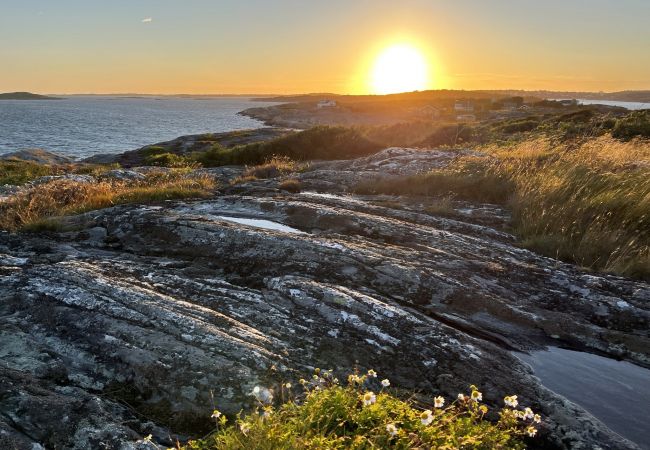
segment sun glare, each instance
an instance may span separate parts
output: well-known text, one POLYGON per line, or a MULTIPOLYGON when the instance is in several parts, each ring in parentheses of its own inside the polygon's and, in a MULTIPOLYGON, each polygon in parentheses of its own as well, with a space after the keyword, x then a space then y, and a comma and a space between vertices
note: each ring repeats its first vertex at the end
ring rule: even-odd
POLYGON ((407 45, 394 45, 385 49, 377 58, 374 64, 371 76, 371 88, 373 93, 378 94, 386 94, 428 89, 429 77, 427 63, 422 53, 414 47, 407 45))

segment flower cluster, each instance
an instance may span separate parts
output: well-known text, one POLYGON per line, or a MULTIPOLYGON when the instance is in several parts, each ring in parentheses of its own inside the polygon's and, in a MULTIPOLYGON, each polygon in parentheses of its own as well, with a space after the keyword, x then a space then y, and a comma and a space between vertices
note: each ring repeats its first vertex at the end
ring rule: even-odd
MULTIPOLYGON (((282 404, 275 409, 272 405, 275 399, 273 389, 256 385, 250 394, 259 402, 256 411, 244 417, 240 414, 233 425, 226 427, 226 417, 217 409, 213 410, 211 417, 217 424, 219 436, 233 436, 233 442, 251 442, 264 436, 271 436, 266 430, 276 437, 285 434, 273 431, 295 422, 297 436, 303 436, 302 420, 286 421, 301 408, 319 408, 325 398, 346 412, 346 420, 354 422, 356 415, 365 423, 376 420, 373 426, 375 443, 388 442, 399 447, 417 441, 431 445, 437 442, 453 443, 457 433, 466 433, 468 428, 483 440, 487 429, 494 437, 493 442, 513 442, 517 444, 514 448, 523 448, 521 437, 535 437, 539 430, 533 425, 541 422, 541 416, 528 407, 517 410, 519 403, 516 395, 504 397, 505 407, 499 411, 499 423, 487 422, 485 416, 489 411, 488 406, 482 403, 484 394, 473 384, 466 393, 459 393, 456 399, 446 399, 442 394, 432 397, 430 409, 424 409, 390 395, 390 379, 380 379, 378 374, 373 368, 364 373, 356 372, 347 377, 347 386, 340 385, 332 370, 322 370, 317 368, 309 379, 300 379, 301 393, 293 395, 291 382, 282 382, 275 390, 282 404), (289 396, 285 402, 285 395, 289 396)), ((365 442, 366 436, 350 436, 351 444, 365 442)), ((300 417, 319 417, 312 413, 300 417)), ((467 443, 475 442, 468 438, 467 443)), ((307 409, 314 412, 319 409, 307 409)))

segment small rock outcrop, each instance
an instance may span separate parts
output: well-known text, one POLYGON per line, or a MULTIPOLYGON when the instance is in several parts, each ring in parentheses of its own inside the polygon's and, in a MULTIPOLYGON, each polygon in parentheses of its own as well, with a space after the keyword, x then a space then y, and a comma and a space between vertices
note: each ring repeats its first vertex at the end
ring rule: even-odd
POLYGON ((0 160, 16 160, 34 162, 34 163, 51 165, 54 164, 66 164, 74 162, 72 158, 62 155, 57 154, 41 149, 26 149, 7 153, 0 155, 0 160))

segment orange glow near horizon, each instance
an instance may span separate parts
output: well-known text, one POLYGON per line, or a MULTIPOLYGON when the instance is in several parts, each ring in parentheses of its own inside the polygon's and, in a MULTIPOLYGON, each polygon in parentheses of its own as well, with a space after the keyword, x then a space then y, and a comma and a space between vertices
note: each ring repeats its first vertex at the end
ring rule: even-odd
POLYGON ((568 91, 604 91, 641 90, 650 89, 650 58, 644 58, 650 38, 650 1, 598 2, 551 0, 542 3, 511 0, 469 0, 458 2, 415 0, 400 4, 390 0, 308 2, 247 0, 193 1, 157 0, 94 2, 78 0, 3 2, 0 17, 0 92, 27 91, 44 94, 88 93, 197 94, 293 94, 308 93, 371 94, 430 89, 514 89, 568 91), (606 29, 593 25, 607 23, 606 29))
POLYGON ((370 86, 370 91, 375 94, 389 94, 419 90, 425 90, 431 88, 431 84, 428 64, 424 55, 416 48, 408 44, 395 44, 384 49, 375 60, 371 75, 370 86))

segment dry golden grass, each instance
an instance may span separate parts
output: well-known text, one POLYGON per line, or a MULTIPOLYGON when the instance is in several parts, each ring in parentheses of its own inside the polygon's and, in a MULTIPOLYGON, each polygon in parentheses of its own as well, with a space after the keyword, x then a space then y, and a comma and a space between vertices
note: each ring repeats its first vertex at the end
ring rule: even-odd
POLYGON ((295 171, 297 167, 296 162, 285 156, 274 156, 262 164, 247 168, 242 177, 254 177, 257 179, 263 179, 274 178, 295 171))
POLYGON ((262 179, 276 178, 296 171, 301 170, 302 166, 286 156, 273 156, 262 164, 246 168, 242 175, 232 180, 231 185, 239 184, 262 179))
POLYGON ((472 201, 506 204, 513 210, 513 228, 523 245, 540 253, 594 269, 644 279, 650 279, 650 141, 639 139, 623 142, 606 135, 598 137, 565 141, 545 137, 533 138, 510 145, 492 145, 481 148, 489 157, 463 157, 456 160, 450 167, 411 177, 363 184, 357 188, 363 193, 385 193, 397 195, 446 195, 472 201))
POLYGON ((39 229, 39 224, 56 223, 51 220, 56 217, 80 213, 126 203, 148 203, 174 199, 207 197, 216 187, 214 180, 207 176, 194 176, 184 171, 173 171, 171 172, 154 172, 147 174, 145 180, 135 181, 100 181, 93 183, 84 183, 65 179, 57 180, 21 191, 0 204, 0 229, 13 231, 32 228, 39 229))
POLYGON ((278 184, 278 189, 292 193, 300 193, 302 188, 300 181, 296 179, 287 179, 285 180, 284 180, 278 184))

